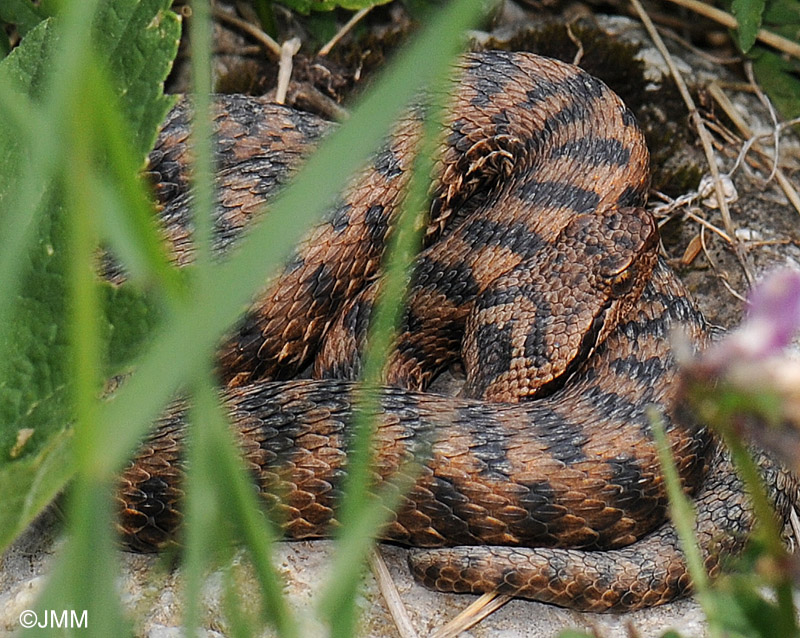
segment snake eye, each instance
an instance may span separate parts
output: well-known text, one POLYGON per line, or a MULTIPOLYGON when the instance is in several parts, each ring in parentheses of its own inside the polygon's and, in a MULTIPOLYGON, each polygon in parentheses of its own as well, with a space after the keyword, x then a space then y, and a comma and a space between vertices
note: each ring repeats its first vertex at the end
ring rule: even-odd
POLYGON ((616 298, 622 297, 631 291, 634 285, 636 279, 632 268, 627 268, 623 270, 612 279, 610 283, 610 288, 612 296, 616 298))

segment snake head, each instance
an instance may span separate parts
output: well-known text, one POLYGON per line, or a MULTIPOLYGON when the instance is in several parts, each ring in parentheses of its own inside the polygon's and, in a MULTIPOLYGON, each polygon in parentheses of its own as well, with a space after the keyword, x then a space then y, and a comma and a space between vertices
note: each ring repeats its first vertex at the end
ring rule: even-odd
POLYGON ((638 299, 651 275, 657 261, 658 231, 655 221, 647 211, 641 208, 622 208, 596 212, 581 224, 580 241, 585 245, 586 261, 584 268, 591 268, 590 287, 597 296, 588 304, 594 308, 594 341, 591 350, 601 344, 627 314, 638 299))
POLYGON ((626 208, 580 214, 573 217, 553 242, 545 245, 530 258, 494 282, 479 296, 468 320, 462 355, 468 372, 464 395, 511 402, 545 396, 562 387, 572 373, 582 366, 630 311, 640 295, 656 263, 657 229, 654 221, 644 209, 626 208))
POLYGON ((657 227, 653 218, 648 212, 640 208, 626 208, 596 213, 583 229, 584 238, 588 245, 592 243, 599 254, 596 272, 598 290, 608 298, 619 300, 632 297, 638 297, 645 283, 649 279, 656 262, 658 238, 657 227))

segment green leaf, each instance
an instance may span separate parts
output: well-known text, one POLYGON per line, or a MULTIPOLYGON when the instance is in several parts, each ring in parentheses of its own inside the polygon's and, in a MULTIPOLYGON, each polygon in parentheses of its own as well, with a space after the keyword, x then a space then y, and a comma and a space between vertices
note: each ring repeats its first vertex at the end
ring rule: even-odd
POLYGON ((800 3, 796 0, 772 0, 767 6, 766 10, 763 17, 763 23, 766 28, 784 37, 794 41, 800 40, 800 3))
POLYGON ((391 0, 340 0, 337 3, 338 7, 348 10, 355 11, 374 6, 379 6, 387 3, 391 0))
POLYGON ((757 80, 784 118, 791 119, 800 116, 800 68, 798 61, 784 58, 763 47, 755 47, 752 52, 754 57, 753 70, 757 80))
POLYGON ((66 295, 64 285, 64 273, 68 267, 68 260, 63 247, 65 224, 61 208, 53 202, 50 215, 41 220, 34 246, 28 253, 22 283, 23 294, 15 300, 10 322, 5 331, 0 362, 0 459, 7 460, 21 428, 31 428, 37 431, 34 444, 28 448, 32 451, 47 441, 49 434, 65 427, 70 422, 66 406, 67 375, 65 367, 68 347, 65 328, 66 295))
POLYGON ((282 0, 280 3, 295 11, 304 15, 308 15, 313 11, 330 11, 336 8, 337 5, 335 0, 282 0))
POLYGON ((172 3, 168 0, 140 0, 136 2, 101 2, 95 22, 96 49, 103 52, 103 58, 108 59, 111 78, 115 78, 123 112, 133 135, 136 151, 144 162, 146 155, 154 144, 159 126, 175 101, 174 96, 163 95, 163 86, 177 51, 181 31, 180 18, 169 9, 172 3))
MULTIPOLYGON (((59 492, 72 473, 71 453, 70 448, 72 437, 71 431, 63 430, 51 436, 44 447, 35 454, 5 465, 0 472, 0 493, 4 504, 0 511, 0 547, 6 547, 36 516, 59 492)), ((19 430, 19 441, 30 433, 24 430, 19 430)), ((24 451, 26 443, 22 443, 20 452, 24 451)), ((34 433, 27 443, 33 443, 34 433)))
POLYGON ((319 12, 313 13, 304 21, 316 49, 322 46, 335 36, 340 27, 337 14, 330 12, 323 13, 319 12))
MULTIPOLYGON (((25 264, 19 264, 25 294, 17 298, 4 297, 11 319, 3 328, 0 352, 0 463, 20 454, 12 454, 20 430, 42 426, 24 450, 25 454, 34 453, 46 443, 48 434, 67 426, 63 405, 65 380, 63 366, 65 342, 62 327, 53 318, 63 314, 64 300, 62 274, 66 265, 58 240, 63 233, 62 222, 53 203, 53 213, 42 221, 34 244, 25 256, 25 264)), ((45 62, 57 40, 50 21, 45 21, 29 32, 20 45, 0 65, 0 79, 25 90, 30 98, 38 96, 43 82, 45 62)), ((11 216, 17 212, 12 195, 34 167, 28 164, 25 142, 11 118, 4 117, 5 126, 0 127, 0 171, 7 178, 0 190, 0 207, 3 229, 25 221, 11 216)), ((3 244, 13 248, 17 245, 3 232, 3 244)))
POLYGON ((314 11, 330 11, 339 8, 355 11, 374 6, 385 4, 391 0, 281 0, 281 3, 289 8, 302 14, 307 15, 314 11))
POLYGON ((162 313, 160 307, 139 288, 129 284, 119 286, 103 283, 101 287, 101 302, 105 309, 106 324, 105 329, 108 374, 114 374, 130 363, 141 350, 148 337, 160 320, 162 313))
POLYGON ((34 6, 30 0, 5 0, 0 6, 0 22, 4 22, 16 25, 18 32, 23 36, 40 23, 47 15, 40 7, 34 6))
MULTIPOLYGON (((41 89, 44 78, 49 68, 47 62, 52 59, 54 49, 57 44, 58 33, 52 28, 52 20, 47 19, 41 22, 28 33, 19 44, 0 64, 0 77, 27 94, 31 98, 41 97, 41 89)), ((0 137, 0 144, 7 141, 0 137)))
POLYGON ((738 24, 737 37, 738 43, 742 51, 746 53, 751 49, 756 40, 757 34, 761 26, 762 17, 765 7, 765 0, 733 0, 731 7, 732 13, 736 17, 738 24))
MULTIPOLYGON (((69 463, 61 463, 58 472, 43 473, 38 469, 72 420, 69 334, 67 328, 69 305, 66 275, 70 269, 59 162, 69 162, 69 153, 60 137, 58 104, 69 109, 70 100, 103 100, 86 89, 87 65, 74 64, 75 48, 62 46, 67 40, 66 21, 60 16, 43 21, 28 32, 18 47, 0 63, 0 162, 0 242, 9 247, 0 279, 2 288, 3 320, 0 335, 0 486, 15 488, 0 491, 4 511, 0 523, 0 549, 61 489, 69 478, 69 463), (34 431, 23 448, 18 447, 20 432, 34 431)), ((103 51, 96 59, 108 61, 108 73, 122 113, 118 120, 128 122, 129 130, 119 132, 128 142, 129 165, 140 167, 173 100, 163 95, 163 83, 178 47, 180 20, 169 11, 170 0, 102 1, 93 24, 86 46, 103 51)), ((108 364, 118 369, 132 353, 158 317, 142 295, 126 288, 112 292, 104 287, 107 317, 101 321, 107 338, 108 364)), ((107 139, 96 132, 91 139, 107 139)), ((86 121, 88 134, 93 122, 86 121)))

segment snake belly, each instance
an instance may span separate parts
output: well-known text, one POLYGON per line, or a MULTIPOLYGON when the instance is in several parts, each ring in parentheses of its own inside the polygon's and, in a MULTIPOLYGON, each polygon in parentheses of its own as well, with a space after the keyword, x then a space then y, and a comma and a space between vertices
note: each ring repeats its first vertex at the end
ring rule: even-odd
MULTIPOLYGON (((575 360, 510 398, 495 389, 518 383, 512 370, 548 367, 564 326, 563 305, 581 314, 592 303, 571 301, 569 287, 546 278, 547 290, 510 286, 515 271, 553 248, 577 217, 612 215, 618 230, 618 211, 643 207, 648 181, 648 153, 634 117, 603 83, 571 65, 529 54, 490 52, 466 55, 459 61, 435 169, 428 244, 414 264, 403 327, 387 369, 387 386, 375 389, 375 490, 420 458, 425 463, 380 537, 417 548, 409 557, 414 575, 429 586, 448 591, 499 591, 583 610, 624 611, 665 602, 687 591, 690 584, 671 524, 664 522, 667 498, 651 433, 651 407, 661 414, 686 493, 698 493, 700 535, 709 568, 726 552, 736 551, 751 521, 746 499, 727 458, 676 400, 676 370, 670 335, 680 329, 698 350, 707 342, 704 320, 667 264, 655 258, 634 299, 597 305, 586 321, 592 336, 577 343, 575 360), (453 362, 471 358, 491 371, 476 378, 467 396, 442 396, 426 389, 432 377, 453 362), (531 343, 516 354, 491 304, 515 305, 517 299, 534 304, 531 343), (480 334, 508 340, 509 347, 485 351, 480 334), (472 354, 461 354, 464 329, 472 334, 472 354)), ((322 537, 335 525, 353 418, 364 395, 352 379, 360 371, 359 346, 374 296, 370 294, 421 133, 420 116, 413 110, 402 118, 374 160, 349 184, 323 224, 313 228, 221 347, 218 360, 224 400, 243 453, 268 509, 291 539, 322 537), (314 378, 296 378, 310 368, 314 378)), ((268 199, 332 127, 312 116, 252 98, 231 96, 218 99, 216 247, 228 251, 268 199)), ((181 519, 185 406, 178 402, 164 414, 120 480, 120 527, 126 544, 138 551, 156 551, 173 540, 181 519)), ((179 264, 192 260, 187 142, 191 108, 182 101, 169 116, 149 162, 166 237, 179 264)), ((631 242, 623 224, 616 241, 631 242)))

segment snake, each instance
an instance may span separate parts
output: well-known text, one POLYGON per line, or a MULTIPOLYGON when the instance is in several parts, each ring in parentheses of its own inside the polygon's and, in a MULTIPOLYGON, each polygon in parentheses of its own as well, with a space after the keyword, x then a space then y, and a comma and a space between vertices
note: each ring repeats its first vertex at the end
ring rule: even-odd
MULTIPOLYGON (((223 404, 266 511, 292 540, 330 536, 336 527, 356 415, 366 411, 374 422, 369 489, 375 495, 407 473, 410 486, 387 515, 380 539, 408 546, 410 570, 423 585, 450 592, 497 592, 586 611, 623 612, 664 603, 692 590, 674 527, 667 517, 668 499, 652 431, 653 414, 662 420, 684 492, 692 496, 699 513, 695 528, 707 569, 715 574, 724 556, 740 551, 754 520, 748 499, 727 455, 679 397, 678 370, 670 339, 679 330, 697 353, 708 345, 708 326, 683 286, 658 252, 658 229, 645 207, 649 180, 649 153, 635 116, 604 83, 575 66, 532 54, 489 51, 466 54, 456 62, 434 161, 424 245, 412 264, 400 327, 383 370, 384 385, 365 388, 359 381, 368 326, 381 292, 381 261, 393 233, 423 134, 425 107, 406 109, 374 156, 331 203, 326 219, 311 229, 219 347, 217 362, 223 404), (436 378, 461 365, 467 377, 459 393, 437 392, 436 378)), ((218 96, 214 120, 216 157, 215 249, 222 260, 335 125, 311 115, 252 96, 218 96)), ((120 478, 117 494, 121 538, 134 551, 156 551, 173 542, 181 525, 187 404, 180 400, 167 409, 120 478)), ((147 168, 159 205, 159 222, 176 264, 193 261, 190 173, 192 106, 182 99, 167 116, 147 168)))

